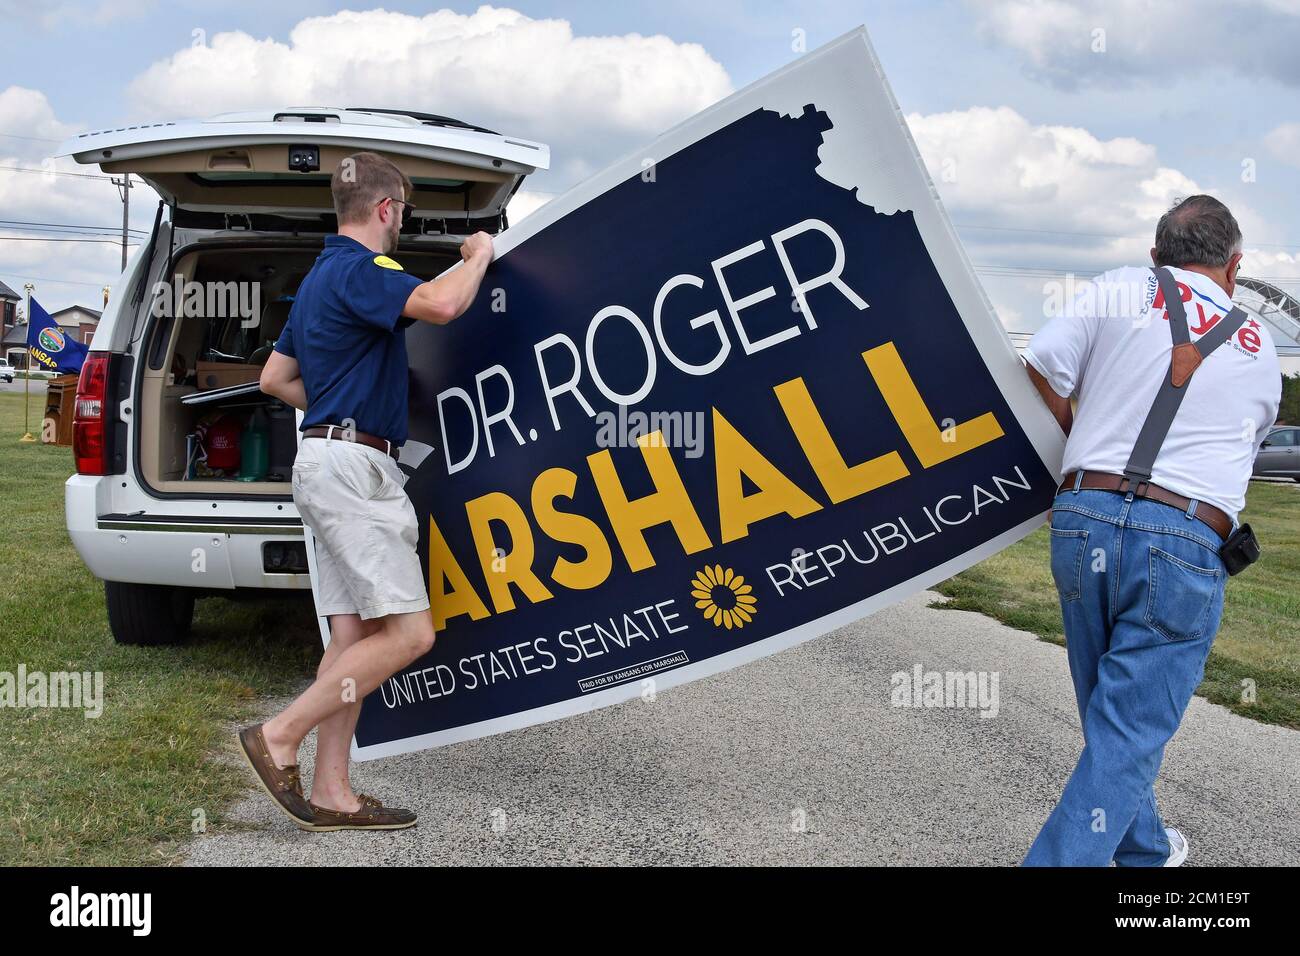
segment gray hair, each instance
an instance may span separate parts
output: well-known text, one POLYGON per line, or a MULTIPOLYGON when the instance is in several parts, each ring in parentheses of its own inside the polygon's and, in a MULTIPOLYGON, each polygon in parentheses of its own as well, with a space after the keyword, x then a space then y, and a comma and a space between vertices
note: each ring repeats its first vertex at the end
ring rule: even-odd
POLYGON ((1199 265, 1213 267, 1226 266, 1234 254, 1241 251, 1242 235, 1237 222, 1227 207, 1217 199, 1207 195, 1195 195, 1177 202, 1159 220, 1155 236, 1155 265, 1160 266, 1174 266, 1199 265))

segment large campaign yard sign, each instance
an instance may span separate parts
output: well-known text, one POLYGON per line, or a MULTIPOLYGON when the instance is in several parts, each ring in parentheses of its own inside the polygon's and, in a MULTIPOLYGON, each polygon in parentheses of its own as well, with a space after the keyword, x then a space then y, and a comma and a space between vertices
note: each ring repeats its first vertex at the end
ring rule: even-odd
POLYGON ((437 746, 567 716, 710 675, 824 634, 950 576, 1026 535, 1043 521, 1056 485, 1063 436, 1032 389, 955 237, 868 42, 858 29, 692 118, 504 233, 476 305, 451 326, 410 329, 412 438, 403 465, 427 450, 406 487, 416 507, 438 641, 433 651, 364 700, 354 754, 363 759, 437 746))

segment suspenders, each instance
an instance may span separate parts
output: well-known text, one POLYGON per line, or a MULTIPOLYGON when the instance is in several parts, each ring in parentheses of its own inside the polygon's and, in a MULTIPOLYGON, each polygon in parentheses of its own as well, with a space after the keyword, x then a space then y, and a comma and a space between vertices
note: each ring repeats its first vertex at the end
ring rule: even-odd
POLYGON ((1191 343, 1185 310, 1176 281, 1167 267, 1153 269, 1162 292, 1172 338, 1174 343, 1169 370, 1144 422, 1124 471, 1129 496, 1150 480, 1154 463, 1186 393, 1186 386, 1197 366, 1244 324, 1248 316, 1236 306, 1195 343, 1191 343))

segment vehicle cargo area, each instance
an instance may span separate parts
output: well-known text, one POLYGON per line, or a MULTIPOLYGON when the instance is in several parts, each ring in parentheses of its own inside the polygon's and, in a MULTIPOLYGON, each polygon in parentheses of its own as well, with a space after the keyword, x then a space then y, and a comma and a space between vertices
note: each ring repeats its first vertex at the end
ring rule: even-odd
MULTIPOLYGON (((318 242, 255 246, 244 240, 237 246, 184 251, 172 262, 167 289, 151 288, 141 307, 149 310, 147 346, 140 354, 143 366, 137 426, 138 465, 141 477, 156 493, 190 495, 288 495, 297 442, 295 410, 256 388, 260 373, 286 323, 296 290, 321 250, 318 242)), ((396 255, 410 274, 431 279, 459 258, 453 251, 403 251, 396 255)))

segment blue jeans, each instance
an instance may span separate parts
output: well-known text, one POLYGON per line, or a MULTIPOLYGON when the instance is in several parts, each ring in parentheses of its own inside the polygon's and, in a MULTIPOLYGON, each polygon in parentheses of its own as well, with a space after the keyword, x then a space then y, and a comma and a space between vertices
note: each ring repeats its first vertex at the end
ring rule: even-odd
POLYGON ((1051 566, 1063 613, 1067 653, 1086 745, 1058 803, 1028 852, 1025 866, 1162 866, 1171 852, 1152 788, 1165 751, 1201 678, 1222 612, 1227 573, 1217 552, 1223 539, 1205 523, 1168 505, 1100 490, 1064 491, 1054 499, 1051 526, 1051 566))

